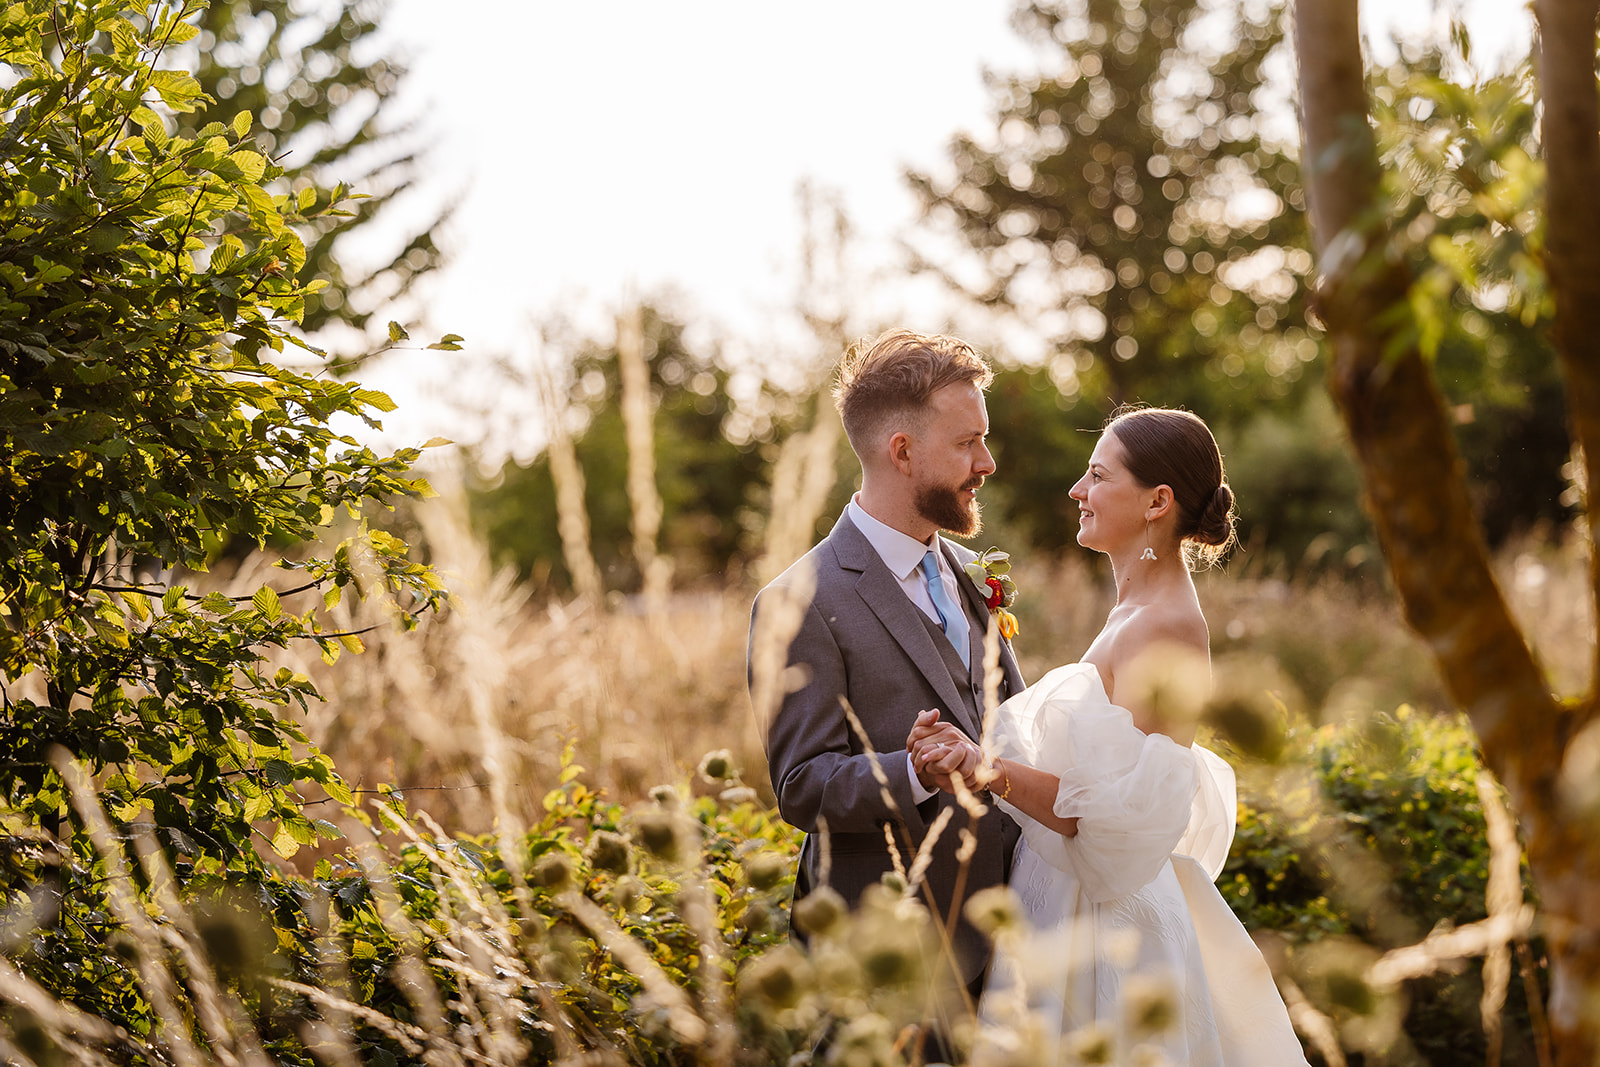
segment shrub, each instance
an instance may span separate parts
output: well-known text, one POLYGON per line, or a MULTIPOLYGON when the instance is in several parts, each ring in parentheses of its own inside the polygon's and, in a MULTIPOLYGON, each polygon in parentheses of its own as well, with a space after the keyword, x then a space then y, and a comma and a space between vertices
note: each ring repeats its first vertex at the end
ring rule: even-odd
MULTIPOLYGON (((1236 837, 1218 886, 1244 924, 1253 931, 1272 931, 1297 948, 1348 935, 1384 950, 1416 942, 1441 924, 1460 926, 1484 919, 1490 852, 1476 778, 1482 767, 1471 727, 1458 717, 1425 715, 1403 706, 1393 714, 1291 734, 1285 758, 1275 766, 1247 766, 1241 780, 1236 837)), ((1479 963, 1471 961, 1457 974, 1442 972, 1412 983, 1403 1024, 1405 1038, 1428 1063, 1483 1062, 1486 1043, 1478 1008, 1483 984, 1479 963)), ((1505 1014, 1505 1063, 1535 1062, 1524 984, 1513 980, 1505 1014)), ((1524 870, 1523 898, 1532 900, 1532 885, 1524 870)))

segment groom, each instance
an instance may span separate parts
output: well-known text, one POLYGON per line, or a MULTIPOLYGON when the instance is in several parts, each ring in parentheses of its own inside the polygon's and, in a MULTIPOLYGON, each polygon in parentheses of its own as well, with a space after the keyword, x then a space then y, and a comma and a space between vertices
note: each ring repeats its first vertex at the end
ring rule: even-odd
MULTIPOLYGON (((758 595, 753 614, 760 615, 778 587, 805 586, 804 573, 814 572, 815 589, 787 658, 798 680, 763 731, 771 778, 782 818, 806 832, 795 889, 797 902, 825 880, 851 904, 894 865, 884 833, 887 826, 907 867, 942 810, 956 805, 936 766, 913 767, 905 742, 920 713, 934 709, 975 741, 981 734, 984 684, 983 647, 989 614, 982 597, 962 568, 975 554, 938 536, 940 530, 971 537, 981 527, 976 493, 995 466, 984 440, 989 428, 983 392, 993 377, 983 358, 961 340, 898 329, 846 354, 833 391, 847 436, 862 466, 862 484, 827 538, 758 595), (848 722, 841 701, 853 708, 888 780, 887 801, 861 739, 848 722)), ((926 876, 940 922, 972 892, 1005 881, 1018 834, 1016 825, 993 804, 974 830, 977 845, 962 881, 957 853, 969 817, 958 807, 936 844, 926 876)), ((979 991, 989 954, 986 940, 962 918, 953 936, 955 970, 971 991, 979 991)), ((1000 699, 1024 688, 1011 649, 1002 641, 1000 699)))

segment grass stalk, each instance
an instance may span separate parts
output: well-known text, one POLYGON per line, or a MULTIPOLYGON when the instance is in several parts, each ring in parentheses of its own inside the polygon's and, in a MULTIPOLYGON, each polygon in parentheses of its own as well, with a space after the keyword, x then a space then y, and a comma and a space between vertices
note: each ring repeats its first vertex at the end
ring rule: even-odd
POLYGON ((622 413, 628 461, 626 487, 631 510, 633 549, 640 572, 645 601, 653 618, 663 617, 671 583, 672 560, 657 553, 657 542, 664 509, 656 483, 653 416, 649 365, 644 353, 642 312, 637 304, 617 319, 617 349, 622 413))
POLYGON ((551 474, 555 489, 559 533, 564 558, 577 595, 588 602, 598 602, 602 591, 601 577, 592 553, 588 515, 585 499, 585 480, 565 418, 567 410, 547 372, 542 369, 537 374, 537 389, 549 434, 547 449, 551 474))

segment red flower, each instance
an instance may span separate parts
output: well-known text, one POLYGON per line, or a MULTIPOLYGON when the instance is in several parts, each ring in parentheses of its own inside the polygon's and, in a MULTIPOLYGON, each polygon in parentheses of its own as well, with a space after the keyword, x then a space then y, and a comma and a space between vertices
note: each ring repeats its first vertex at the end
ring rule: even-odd
POLYGON ((989 575, 986 579, 986 583, 991 592, 985 601, 987 608, 992 611, 1001 607, 1004 595, 1002 584, 998 578, 989 575))

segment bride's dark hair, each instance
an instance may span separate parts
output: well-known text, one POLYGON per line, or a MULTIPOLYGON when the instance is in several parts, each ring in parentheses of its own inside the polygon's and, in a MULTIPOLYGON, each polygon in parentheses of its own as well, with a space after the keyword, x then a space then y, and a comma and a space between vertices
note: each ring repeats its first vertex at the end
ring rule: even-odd
POLYGON ((1219 448, 1204 421, 1186 410, 1159 408, 1123 408, 1114 413, 1103 429, 1114 433, 1126 456, 1129 473, 1144 487, 1169 486, 1178 506, 1177 532, 1192 560, 1208 566, 1221 559, 1235 540, 1234 496, 1227 482, 1219 448))

